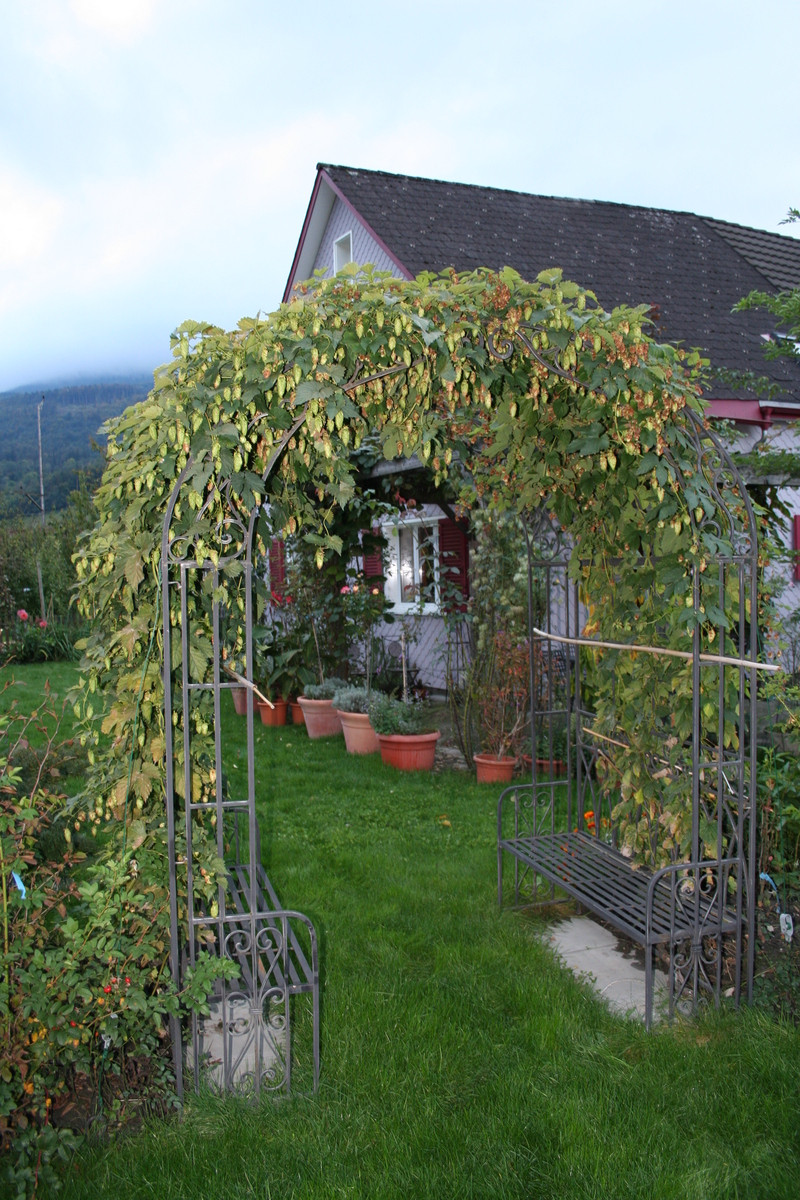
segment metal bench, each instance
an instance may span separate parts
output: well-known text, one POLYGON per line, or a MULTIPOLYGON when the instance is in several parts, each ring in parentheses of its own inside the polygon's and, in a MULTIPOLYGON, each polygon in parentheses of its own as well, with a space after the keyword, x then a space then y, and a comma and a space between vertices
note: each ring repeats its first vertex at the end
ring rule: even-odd
POLYGON ((529 904, 551 903, 567 896, 645 949, 645 1023, 649 1029, 653 1019, 655 947, 665 945, 668 955, 669 1014, 694 1007, 701 991, 719 993, 722 935, 739 931, 742 923, 740 861, 734 858, 672 865, 653 871, 635 865, 601 836, 599 821, 597 832, 577 830, 530 832, 530 815, 522 810, 532 808, 535 783, 516 784, 502 792, 498 804, 498 903, 504 905, 503 856, 508 855, 514 860, 514 895, 519 905, 527 881, 529 904), (542 901, 540 880, 550 895, 542 901))

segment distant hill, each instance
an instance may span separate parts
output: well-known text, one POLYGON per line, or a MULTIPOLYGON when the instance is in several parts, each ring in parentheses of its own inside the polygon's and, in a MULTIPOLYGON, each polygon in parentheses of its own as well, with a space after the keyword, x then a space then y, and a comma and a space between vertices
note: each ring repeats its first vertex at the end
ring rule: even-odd
POLYGON ((103 465, 102 454, 96 447, 104 442, 99 429, 108 418, 120 415, 127 407, 144 399, 153 381, 144 377, 110 382, 82 382, 63 387, 26 388, 0 393, 0 517, 38 512, 39 482, 37 425, 37 406, 44 395, 41 418, 43 471, 46 511, 55 511, 65 506, 81 471, 98 480, 103 465))

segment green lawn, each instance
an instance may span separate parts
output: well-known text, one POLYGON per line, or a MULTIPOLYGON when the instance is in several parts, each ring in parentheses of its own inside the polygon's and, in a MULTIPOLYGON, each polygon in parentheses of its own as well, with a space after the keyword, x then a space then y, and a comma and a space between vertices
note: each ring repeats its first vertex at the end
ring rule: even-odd
MULTIPOLYGON (((8 712, 15 704, 20 713, 30 714, 35 710, 43 711, 53 709, 61 715, 67 690, 79 679, 75 665, 61 662, 42 663, 19 665, 12 663, 0 667, 0 713, 8 712)), ((73 724, 72 711, 68 706, 63 715, 62 736, 71 736, 73 724)), ((52 730, 53 724, 49 719, 44 723, 47 729, 52 730)), ((34 730, 29 738, 33 742, 37 738, 34 730)))
MULTIPOLYGON (((639 1025, 611 1016, 590 989, 559 967, 539 938, 537 923, 511 911, 499 912, 496 901, 495 792, 462 774, 407 775, 346 755, 341 739, 317 743, 291 728, 258 731, 257 764, 265 862, 282 902, 311 916, 321 936, 323 965, 322 1078, 319 1093, 250 1106, 230 1100, 191 1096, 180 1116, 84 1152, 72 1165, 60 1196, 227 1200, 354 1197, 363 1198, 646 1198, 779 1200, 797 1197, 800 1034, 755 1010, 727 1011, 647 1034, 639 1025)), ((226 716, 231 772, 244 769, 243 720, 226 716)))

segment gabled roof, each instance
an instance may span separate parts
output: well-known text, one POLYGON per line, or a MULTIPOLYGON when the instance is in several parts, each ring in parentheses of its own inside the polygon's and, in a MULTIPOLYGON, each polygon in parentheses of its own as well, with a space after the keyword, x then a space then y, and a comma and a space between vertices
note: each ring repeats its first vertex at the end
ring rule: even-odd
POLYGON ((771 332, 769 315, 761 313, 731 314, 732 305, 753 289, 771 291, 800 286, 800 240, 692 214, 606 202, 557 198, 319 163, 317 181, 286 292, 299 280, 298 269, 310 256, 304 240, 311 235, 315 204, 325 194, 329 213, 333 195, 339 197, 388 252, 402 274, 412 277, 425 270, 512 267, 529 280, 548 267, 562 267, 565 276, 594 291, 606 309, 621 303, 651 305, 656 335, 704 350, 714 365, 768 374, 800 402, 800 368, 787 359, 766 363, 763 356, 763 335, 771 332))

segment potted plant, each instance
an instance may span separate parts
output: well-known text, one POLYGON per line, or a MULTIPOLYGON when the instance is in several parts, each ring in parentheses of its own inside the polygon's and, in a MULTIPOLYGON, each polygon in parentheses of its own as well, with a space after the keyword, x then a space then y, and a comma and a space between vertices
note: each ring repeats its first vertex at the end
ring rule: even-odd
POLYGON ((553 776, 564 776, 567 772, 567 735, 566 722, 562 723, 553 718, 550 722, 550 727, 540 731, 537 741, 536 750, 536 766, 538 770, 550 772, 553 776))
POLYGON ((498 630, 492 640, 492 659, 487 682, 478 699, 479 722, 483 751, 473 756, 479 782, 510 782, 519 758, 520 740, 526 727, 529 704, 529 677, 530 666, 528 641, 514 637, 504 630, 498 630))
POLYGON ((254 639, 259 666, 258 673, 263 680, 263 691, 268 700, 259 699, 259 711, 264 725, 286 725, 289 697, 296 682, 298 670, 301 666, 301 651, 296 647, 284 645, 281 626, 271 624, 259 632, 254 639))
POLYGON ((333 676, 318 683, 306 685, 303 694, 297 698, 302 709, 306 727, 309 737, 316 738, 335 735, 342 732, 342 725, 338 713, 333 705, 333 698, 337 691, 346 686, 345 681, 333 676))
POLYGON ((371 722, 369 712, 371 695, 365 686, 348 686, 338 689, 333 698, 333 707, 338 712, 348 752, 356 754, 369 754, 378 752, 380 748, 379 741, 371 722))
POLYGON ((372 724, 378 737, 382 761, 403 770, 420 770, 433 768, 436 744, 441 733, 434 728, 435 724, 429 705, 423 701, 374 694, 370 700, 369 713, 372 724))

